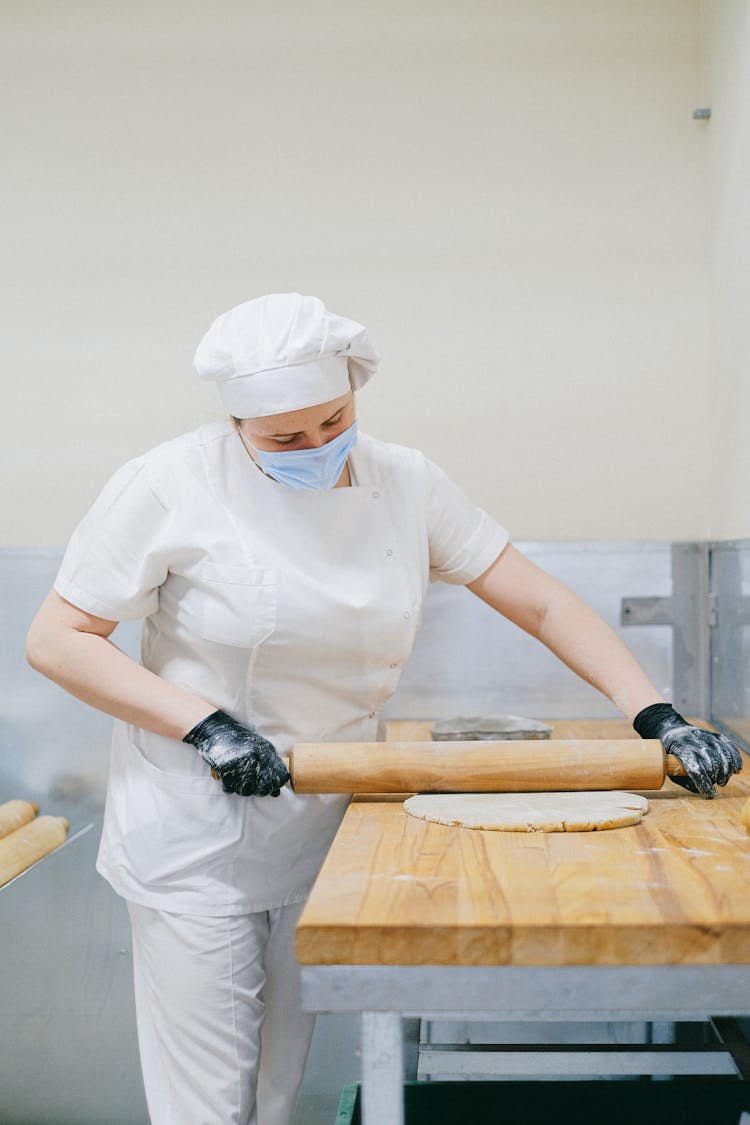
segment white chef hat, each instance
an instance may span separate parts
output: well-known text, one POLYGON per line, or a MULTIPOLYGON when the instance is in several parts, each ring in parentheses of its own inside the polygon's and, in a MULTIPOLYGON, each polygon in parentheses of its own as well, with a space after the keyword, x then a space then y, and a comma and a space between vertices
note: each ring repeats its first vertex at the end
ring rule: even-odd
POLYGON ((212 324, 198 346, 194 359, 194 368, 201 378, 216 381, 225 407, 233 415, 243 418, 260 417, 299 409, 329 401, 364 385, 376 370, 378 358, 370 343, 367 330, 355 321, 330 313, 319 298, 290 293, 266 295, 243 303, 222 314, 212 324))

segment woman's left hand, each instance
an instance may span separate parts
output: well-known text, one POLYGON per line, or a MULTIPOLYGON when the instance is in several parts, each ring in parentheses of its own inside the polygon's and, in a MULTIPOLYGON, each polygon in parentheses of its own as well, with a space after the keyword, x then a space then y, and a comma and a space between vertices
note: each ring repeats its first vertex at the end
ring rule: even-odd
POLYGON ((715 797, 715 785, 725 786, 732 774, 740 771, 743 765, 741 753, 732 741, 724 735, 704 730, 689 723, 669 704, 658 703, 645 708, 637 715, 633 723, 636 732, 644 738, 659 738, 666 752, 677 758, 685 769, 687 777, 671 777, 672 781, 708 799, 715 797))

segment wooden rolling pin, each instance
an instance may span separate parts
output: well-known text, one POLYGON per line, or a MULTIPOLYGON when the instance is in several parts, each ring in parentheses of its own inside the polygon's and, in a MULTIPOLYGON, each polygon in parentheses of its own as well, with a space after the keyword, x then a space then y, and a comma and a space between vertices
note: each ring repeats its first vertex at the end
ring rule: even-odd
POLYGON ((506 792, 636 789, 660 789, 666 776, 685 776, 681 762, 665 753, 659 740, 614 739, 564 740, 343 743, 299 743, 290 752, 289 765, 293 787, 299 793, 506 792))
POLYGON ((0 887, 63 843, 69 826, 67 820, 62 817, 43 815, 21 826, 0 841, 0 887))
POLYGON ((19 799, 15 799, 0 804, 0 838, 7 836, 11 832, 34 819, 39 811, 39 806, 34 803, 19 799))

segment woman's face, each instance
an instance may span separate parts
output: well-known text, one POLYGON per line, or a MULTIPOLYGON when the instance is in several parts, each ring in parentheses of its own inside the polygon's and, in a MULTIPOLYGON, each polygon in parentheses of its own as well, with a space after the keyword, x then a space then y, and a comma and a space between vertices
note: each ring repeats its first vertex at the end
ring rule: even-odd
POLYGON ((351 390, 344 395, 328 402, 294 411, 238 421, 242 432, 256 449, 265 452, 319 448, 328 443, 353 424, 356 416, 354 394, 351 390))

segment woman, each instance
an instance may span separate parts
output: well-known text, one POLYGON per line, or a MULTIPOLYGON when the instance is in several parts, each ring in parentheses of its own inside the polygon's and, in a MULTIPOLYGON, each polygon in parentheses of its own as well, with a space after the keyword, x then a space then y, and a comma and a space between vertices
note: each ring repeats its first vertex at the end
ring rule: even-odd
POLYGON ((374 373, 377 359, 362 325, 331 313, 316 299, 287 293, 248 301, 215 320, 195 353, 197 374, 217 382, 231 422, 205 426, 128 463, 109 482, 72 538, 54 586, 30 629, 27 654, 33 666, 88 703, 115 716, 111 772, 98 869, 127 901, 132 925, 139 1045, 152 1125, 289 1125, 313 1025, 300 1006, 292 935, 301 907, 344 813, 346 798, 294 794, 283 757, 295 741, 369 741, 378 738, 380 710, 394 691, 413 644, 430 578, 463 585, 543 643, 614 702, 644 737, 658 737, 686 765, 688 787, 708 797, 742 764, 733 744, 690 726, 667 705, 611 629, 573 593, 522 557, 499 526, 419 452, 357 435, 355 393, 374 373), (120 620, 143 619, 141 663, 132 662, 108 640, 120 620))

